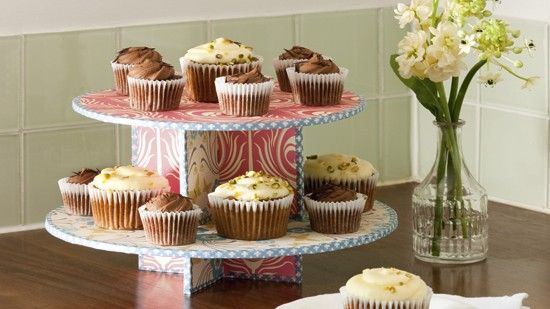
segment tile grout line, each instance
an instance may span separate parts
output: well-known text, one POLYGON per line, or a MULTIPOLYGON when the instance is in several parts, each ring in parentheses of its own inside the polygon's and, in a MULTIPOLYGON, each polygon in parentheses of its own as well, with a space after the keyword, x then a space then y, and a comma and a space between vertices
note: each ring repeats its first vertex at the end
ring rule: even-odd
MULTIPOLYGON (((549 66, 550 52, 550 25, 546 23, 545 28, 545 39, 546 41, 544 45, 545 63, 545 98, 547 114, 550 113, 550 85, 550 70, 549 66)), ((550 209, 550 147, 550 120, 547 120, 547 148, 549 151, 546 151, 547 160, 546 161, 546 184, 545 188, 546 200, 546 209, 550 209)))
POLYGON ((208 19, 207 21, 206 19, 206 35, 207 41, 211 41, 212 39, 212 20, 208 19))
POLYGON ((302 15, 298 14, 299 15, 294 15, 293 22, 293 34, 294 44, 296 45, 300 45, 302 39, 301 36, 301 29, 302 15))
MULTIPOLYGON (((384 84, 382 78, 383 76, 381 63, 383 63, 383 36, 379 34, 383 28, 382 12, 381 8, 376 10, 377 25, 378 29, 377 34, 378 34, 377 41, 378 45, 377 52, 377 62, 378 60, 377 71, 378 82, 377 89, 378 97, 380 97, 383 92, 384 88, 384 84)), ((378 163, 380 174, 381 180, 385 179, 384 152, 384 129, 383 120, 384 116, 383 99, 379 98, 378 101, 378 126, 379 130, 378 135, 378 163)))
MULTIPOLYGON (((116 164, 118 167, 121 163, 121 141, 120 137, 121 129, 121 125, 116 123, 114 127, 115 131, 115 156, 116 164)), ((121 50, 122 40, 122 28, 119 27, 115 29, 115 45, 117 49, 117 50, 121 50)))
POLYGON ((20 187, 19 193, 20 207, 20 221, 21 225, 25 224, 26 209, 25 188, 25 134, 24 129, 25 125, 26 91, 26 81, 25 83, 26 76, 25 69, 26 39, 25 35, 21 35, 20 44, 20 101, 18 134, 19 142, 19 165, 20 187))
POLYGON ((474 162, 476 170, 475 169, 475 174, 478 182, 481 181, 481 133, 482 127, 481 129, 482 121, 482 106, 481 85, 478 83, 476 83, 476 99, 477 103, 475 107, 475 115, 476 119, 475 134, 475 162, 474 162))

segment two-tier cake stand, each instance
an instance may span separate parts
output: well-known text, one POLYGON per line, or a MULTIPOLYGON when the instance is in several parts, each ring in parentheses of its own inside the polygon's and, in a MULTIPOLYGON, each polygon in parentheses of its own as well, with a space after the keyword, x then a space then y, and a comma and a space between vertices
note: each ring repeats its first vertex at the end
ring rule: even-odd
POLYGON ((276 86, 271 100, 269 113, 261 117, 232 117, 221 114, 217 104, 192 102, 183 97, 179 110, 164 112, 143 112, 129 109, 128 97, 118 95, 112 90, 81 95, 73 100, 73 109, 82 115, 101 121, 132 126, 132 164, 157 171, 168 179, 173 192, 179 192, 190 197, 204 209, 207 205, 207 196, 218 184, 251 170, 261 170, 288 180, 297 190, 287 235, 277 239, 258 241, 245 241, 226 239, 218 236, 208 217, 204 217, 204 224, 200 226, 195 244, 173 247, 160 247, 147 242, 143 231, 115 231, 96 228, 91 217, 71 216, 61 207, 50 212, 45 221, 46 229, 54 236, 68 242, 98 249, 139 255, 139 270, 183 273, 184 294, 191 294, 224 277, 246 278, 300 283, 302 274, 301 256, 344 249, 373 242, 391 233, 397 226, 397 216, 394 210, 377 201, 372 211, 363 214, 360 229, 355 233, 340 235, 326 235, 311 231, 304 210, 302 198, 304 193, 303 166, 302 127, 338 121, 352 116, 362 111, 366 104, 365 99, 345 91, 340 105, 325 107, 307 107, 293 102, 291 94, 282 92, 276 86))

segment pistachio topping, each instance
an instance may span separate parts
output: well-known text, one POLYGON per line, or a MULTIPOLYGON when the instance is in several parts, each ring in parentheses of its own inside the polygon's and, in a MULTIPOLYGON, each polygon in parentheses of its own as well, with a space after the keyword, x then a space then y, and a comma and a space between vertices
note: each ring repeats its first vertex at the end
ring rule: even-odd
POLYGON ((218 196, 225 198, 232 197, 239 200, 248 201, 262 201, 276 199, 285 197, 293 193, 293 189, 287 181, 278 177, 269 175, 263 172, 248 171, 243 175, 230 180, 226 183, 218 186, 212 194, 218 196))

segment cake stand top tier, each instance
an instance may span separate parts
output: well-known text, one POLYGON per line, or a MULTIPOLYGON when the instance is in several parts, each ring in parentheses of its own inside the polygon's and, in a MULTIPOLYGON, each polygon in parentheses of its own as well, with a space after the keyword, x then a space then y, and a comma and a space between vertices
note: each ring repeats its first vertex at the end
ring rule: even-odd
POLYGON ((266 130, 308 126, 327 123, 344 119, 352 116, 360 112, 365 108, 366 102, 363 98, 345 90, 340 105, 317 107, 304 106, 294 102, 290 93, 281 92, 277 85, 273 93, 268 114, 258 117, 237 117, 224 115, 220 112, 218 104, 193 102, 184 96, 178 110, 163 112, 146 112, 130 109, 127 96, 118 96, 114 90, 109 90, 86 94, 73 99, 72 106, 76 112, 90 118, 106 122, 136 126, 197 131, 243 131, 266 130))

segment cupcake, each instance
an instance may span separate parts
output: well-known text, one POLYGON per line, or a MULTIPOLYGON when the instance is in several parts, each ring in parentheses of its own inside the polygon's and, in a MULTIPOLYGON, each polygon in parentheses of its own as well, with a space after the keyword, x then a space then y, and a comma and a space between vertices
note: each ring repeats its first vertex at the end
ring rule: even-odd
POLYGON ((79 172, 73 172, 72 176, 63 178, 58 181, 58 183, 62 197, 63 204, 66 210, 70 214, 84 216, 90 216, 92 215, 87 185, 93 180, 95 176, 99 174, 99 171, 86 168, 82 168, 79 172))
POLYGON ((150 60, 159 62, 162 60, 162 56, 152 48, 144 47, 128 47, 118 52, 117 56, 111 63, 112 69, 114 74, 116 89, 117 93, 121 95, 128 95, 128 90, 127 75, 130 68, 134 65, 143 63, 146 60, 150 60))
POLYGON ((120 166, 122 167, 107 168, 102 170, 100 174, 96 176, 88 186, 90 197, 93 218, 96 226, 103 228, 112 229, 133 230, 142 228, 142 223, 138 214, 138 208, 154 197, 169 191, 170 187, 166 178, 144 168, 132 166, 120 166))
POLYGON ((237 177, 217 187, 214 192, 208 194, 209 210, 213 218, 218 234, 226 238, 246 240, 257 240, 278 238, 286 234, 291 205, 294 197, 294 191, 288 182, 278 177, 266 175, 262 172, 249 171, 245 175, 237 177))
POLYGON ((347 69, 338 67, 332 60, 327 59, 323 59, 322 55, 318 54, 314 54, 309 60, 296 63, 294 66, 286 69, 290 83, 294 100, 302 105, 315 106, 320 106, 335 105, 340 103, 344 87, 344 81, 348 73, 347 69))
POLYGON ((147 240, 155 244, 163 246, 175 246, 189 244, 196 242, 195 241, 201 213, 200 207, 194 205, 190 198, 184 197, 176 193, 168 192, 153 198, 139 208, 139 212, 143 225, 147 240))
POLYGON ((328 183, 323 185, 304 197, 306 208, 308 212, 312 230, 325 234, 343 234, 356 232, 359 228, 362 214, 366 200, 365 196, 349 189, 328 183))
POLYGON ((279 85, 281 91, 287 92, 291 92, 291 88, 286 69, 294 66, 298 62, 302 61, 307 60, 313 56, 314 52, 307 48, 299 46, 294 46, 290 49, 284 49, 284 52, 278 58, 273 60, 273 63, 279 85))
POLYGON ((183 77, 175 74, 174 68, 168 63, 145 60, 142 64, 134 65, 130 70, 128 74, 128 80, 130 107, 137 110, 154 112, 159 111, 165 111, 178 109, 181 99, 185 82, 183 77))
POLYGON ((186 91, 189 98, 199 102, 204 102, 217 103, 218 99, 215 86, 215 79, 219 77, 249 72, 254 68, 260 66, 262 62, 262 57, 252 55, 253 48, 237 42, 224 38, 219 38, 208 43, 189 49, 185 55, 180 60, 182 72, 187 78, 186 91))
POLYGON ((317 156, 319 155, 308 156, 304 165, 304 186, 306 194, 310 193, 317 188, 327 183, 332 183, 355 191, 363 194, 367 196, 364 211, 371 210, 374 204, 376 186, 379 174, 375 169, 370 162, 357 158, 358 157, 342 154, 326 154, 317 156))
POLYGON ((234 116, 260 116, 265 114, 269 111, 270 97, 273 91, 274 83, 272 79, 261 74, 260 67, 256 67, 251 71, 223 77, 216 78, 215 83, 216 90, 218 97, 220 110, 224 114, 234 116))
POLYGON ((373 269, 366 269, 360 274, 354 276, 347 281, 346 286, 340 289, 341 295, 343 296, 345 309, 371 309, 375 308, 380 309, 400 308, 407 309, 428 309, 431 297, 433 292, 420 277, 404 271, 393 268, 375 268, 373 269))

